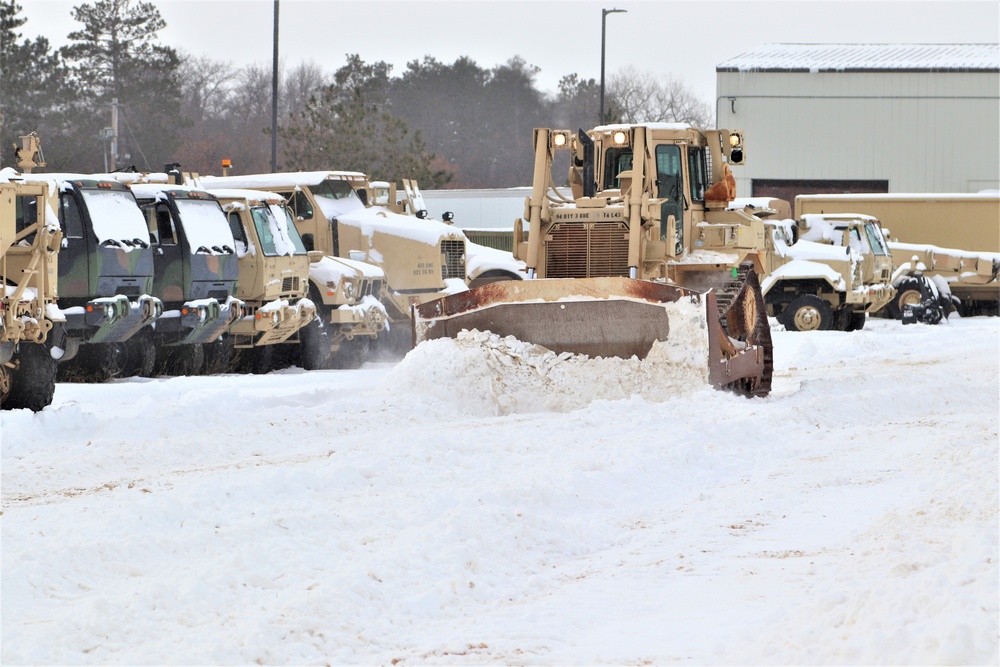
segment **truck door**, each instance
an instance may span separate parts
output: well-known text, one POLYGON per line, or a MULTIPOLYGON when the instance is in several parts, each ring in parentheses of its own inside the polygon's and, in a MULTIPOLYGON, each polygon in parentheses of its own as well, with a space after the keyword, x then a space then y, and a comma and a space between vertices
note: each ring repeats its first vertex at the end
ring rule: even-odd
POLYGON ((96 270, 91 272, 90 262, 91 258, 91 246, 96 242, 96 238, 89 238, 85 231, 85 226, 80 203, 74 191, 64 191, 59 194, 59 221, 63 234, 62 247, 59 254, 58 271, 59 295, 63 298, 88 298, 96 292, 96 270))
POLYGON ((147 207, 147 212, 155 217, 151 226, 155 231, 154 255, 156 263, 154 285, 154 290, 165 304, 183 302, 186 297, 183 252, 178 233, 178 227, 167 204, 160 202, 147 207))

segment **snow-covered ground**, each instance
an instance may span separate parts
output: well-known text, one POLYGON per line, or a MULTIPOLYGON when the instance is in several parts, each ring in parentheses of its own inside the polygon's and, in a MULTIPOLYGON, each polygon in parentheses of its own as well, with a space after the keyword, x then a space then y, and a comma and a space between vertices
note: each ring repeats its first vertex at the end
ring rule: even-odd
POLYGON ((998 664, 998 385, 1000 318, 953 319, 937 327, 874 320, 861 332, 774 333, 776 378, 770 398, 750 400, 711 390, 696 379, 658 383, 655 365, 533 356, 525 347, 494 340, 426 343, 398 364, 369 365, 360 370, 120 381, 103 385, 59 384, 53 405, 37 415, 24 411, 2 413, 2 664, 17 664, 998 664))

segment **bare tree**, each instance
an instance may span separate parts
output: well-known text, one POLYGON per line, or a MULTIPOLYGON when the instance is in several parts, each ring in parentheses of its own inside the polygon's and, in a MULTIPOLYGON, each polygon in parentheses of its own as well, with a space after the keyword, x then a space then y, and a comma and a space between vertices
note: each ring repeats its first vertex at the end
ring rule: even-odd
POLYGON ((711 105, 697 96, 683 80, 671 75, 657 77, 648 72, 641 72, 629 65, 609 77, 607 95, 614 103, 622 122, 684 122, 702 128, 709 128, 713 125, 711 105))

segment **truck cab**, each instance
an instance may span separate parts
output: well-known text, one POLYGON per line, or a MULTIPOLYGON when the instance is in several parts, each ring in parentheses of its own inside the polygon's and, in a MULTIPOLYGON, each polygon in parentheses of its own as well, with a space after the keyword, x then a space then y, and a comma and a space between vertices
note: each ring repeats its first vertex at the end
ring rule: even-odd
POLYGON ((403 334, 409 346, 410 306, 466 289, 466 244, 461 231, 437 221, 424 221, 419 225, 413 224, 413 219, 380 207, 367 206, 358 193, 368 191, 368 176, 359 172, 319 171, 220 177, 202 177, 201 184, 211 189, 226 187, 251 188, 274 192, 286 197, 298 229, 307 248, 320 251, 323 255, 373 264, 384 272, 387 286, 384 302, 390 323, 399 325, 394 332, 403 334))
POLYGON ((226 216, 214 194, 188 186, 158 183, 138 183, 131 186, 148 224, 154 259, 153 293, 164 303, 164 313, 158 321, 154 337, 161 372, 169 374, 190 374, 198 371, 203 353, 200 345, 215 343, 226 330, 242 317, 244 303, 235 297, 238 266, 234 238, 226 216))
POLYGON ((225 189, 212 191, 224 211, 233 237, 238 263, 237 298, 245 303, 245 314, 229 329, 227 338, 240 359, 235 367, 254 372, 267 372, 274 362, 272 346, 280 344, 299 344, 299 332, 316 318, 316 307, 308 297, 310 257, 294 225, 290 225, 283 209, 284 199, 278 194, 254 190, 225 189))
POLYGON ((765 258, 765 277, 760 281, 769 315, 777 318, 790 331, 828 330, 833 329, 847 331, 862 329, 867 313, 874 313, 890 302, 895 294, 892 284, 892 256, 878 221, 870 216, 806 214, 797 220, 786 219, 766 222, 769 242, 765 258))
POLYGON ((127 350, 124 344, 144 328, 149 326, 162 314, 162 301, 153 295, 153 253, 146 221, 132 193, 126 185, 108 178, 68 174, 25 174, 25 182, 46 182, 50 188, 50 205, 57 212, 62 234, 58 278, 61 307, 66 317, 67 351, 60 361, 68 376, 81 379, 104 380, 127 372, 127 350), (73 361, 79 348, 81 357, 68 366, 63 363, 73 361))

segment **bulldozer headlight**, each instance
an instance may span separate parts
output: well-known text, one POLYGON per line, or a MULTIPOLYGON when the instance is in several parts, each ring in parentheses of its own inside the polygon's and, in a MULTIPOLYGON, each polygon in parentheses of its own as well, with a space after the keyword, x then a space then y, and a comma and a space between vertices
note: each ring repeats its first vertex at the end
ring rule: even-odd
POLYGON ((733 147, 738 147, 741 143, 741 136, 737 133, 731 133, 729 136, 730 145, 733 147))
POLYGON ((568 133, 560 131, 553 133, 552 138, 553 145, 558 148, 566 147, 568 143, 568 133))
POLYGON ((614 133, 612 138, 615 145, 619 146, 623 146, 627 144, 628 137, 626 132, 618 130, 614 133))

